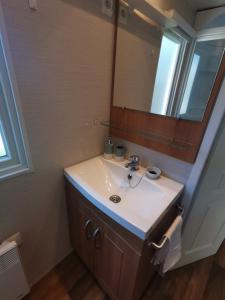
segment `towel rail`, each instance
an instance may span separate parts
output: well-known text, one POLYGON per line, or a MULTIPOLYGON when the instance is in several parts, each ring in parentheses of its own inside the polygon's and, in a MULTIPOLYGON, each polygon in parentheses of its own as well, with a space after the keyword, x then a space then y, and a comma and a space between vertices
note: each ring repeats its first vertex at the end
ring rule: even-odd
MULTIPOLYGON (((165 245, 167 241, 167 238, 164 234, 163 236, 159 244, 158 244, 154 242, 150 242, 149 241, 148 246, 150 246, 157 250, 162 249, 164 245, 165 245)), ((177 215, 183 216, 184 211, 183 207, 179 204, 178 203, 177 208, 179 212, 179 214, 177 215)))
POLYGON ((163 248, 163 247, 165 244, 167 240, 167 237, 166 236, 162 236, 164 237, 162 238, 160 243, 159 244, 152 242, 151 241, 148 245, 154 248, 155 249, 159 250, 159 249, 163 248))

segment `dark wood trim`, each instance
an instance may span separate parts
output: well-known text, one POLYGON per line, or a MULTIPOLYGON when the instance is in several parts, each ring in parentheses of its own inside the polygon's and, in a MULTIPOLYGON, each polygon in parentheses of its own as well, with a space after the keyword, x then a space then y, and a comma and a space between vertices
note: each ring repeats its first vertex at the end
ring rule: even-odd
POLYGON ((115 79, 114 81, 115 76, 116 62, 116 55, 117 43, 118 25, 118 17, 119 5, 119 1, 115 1, 115 7, 114 24, 114 38, 113 51, 112 66, 112 70, 111 87, 111 96, 110 103, 111 101, 111 106, 113 105, 114 91, 114 87, 115 79))
POLYGON ((138 111, 130 109, 113 106, 115 66, 116 54, 117 28, 115 31, 115 36, 114 55, 113 60, 114 64, 113 69, 113 78, 111 98, 110 125, 110 134, 112 135, 160 152, 191 163, 194 163, 198 153, 203 137, 221 86, 225 73, 225 53, 223 56, 209 100, 206 109, 202 122, 198 122, 179 119, 157 115, 150 113, 138 111))

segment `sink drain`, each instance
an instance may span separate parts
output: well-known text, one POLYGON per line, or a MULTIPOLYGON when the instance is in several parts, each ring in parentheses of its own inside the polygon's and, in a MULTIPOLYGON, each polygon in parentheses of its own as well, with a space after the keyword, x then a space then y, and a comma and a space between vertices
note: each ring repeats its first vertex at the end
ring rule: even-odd
POLYGON ((121 201, 121 197, 117 195, 113 195, 109 197, 109 200, 113 202, 114 203, 119 203, 121 201))

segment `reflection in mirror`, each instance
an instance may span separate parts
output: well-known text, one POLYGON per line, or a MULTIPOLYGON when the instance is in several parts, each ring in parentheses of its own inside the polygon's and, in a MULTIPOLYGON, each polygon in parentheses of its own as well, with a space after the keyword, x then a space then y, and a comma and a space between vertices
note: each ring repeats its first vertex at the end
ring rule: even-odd
POLYGON ((163 29, 137 9, 131 10, 125 1, 120 1, 118 17, 117 42, 116 51, 113 105, 140 111, 196 121, 201 121, 203 117, 218 70, 224 52, 225 40, 214 40, 205 38, 195 41, 189 37, 177 28, 163 29))
POLYGON ((199 121, 202 119, 212 89, 224 51, 225 47, 225 40, 212 40, 208 41, 202 41, 196 42, 196 44, 191 63, 187 81, 184 92, 183 96, 181 99, 180 107, 178 107, 178 116, 182 118, 187 119, 199 121))
POLYGON ((149 112, 162 115, 172 115, 173 108, 174 104, 175 88, 177 84, 179 78, 179 74, 181 69, 181 65, 187 43, 187 40, 180 33, 179 35, 174 31, 165 31, 162 38, 159 60, 158 61, 157 72, 154 86, 154 90, 152 102, 149 112))
POLYGON ((140 14, 130 13, 128 7, 121 7, 119 17, 119 23, 117 35, 116 66, 115 71, 114 94, 114 106, 120 106, 143 111, 149 111, 151 103, 150 103, 153 93, 154 85, 161 42, 162 34, 159 28, 145 21, 140 14), (126 12, 124 17, 121 16, 121 11, 126 12))
POLYGON ((224 16, 225 10, 224 6, 219 8, 215 9, 216 10, 216 14, 215 18, 214 15, 212 18, 212 16, 206 19, 205 20, 204 28, 206 29, 206 28, 210 29, 211 28, 215 28, 224 27, 225 25, 225 20, 224 16))

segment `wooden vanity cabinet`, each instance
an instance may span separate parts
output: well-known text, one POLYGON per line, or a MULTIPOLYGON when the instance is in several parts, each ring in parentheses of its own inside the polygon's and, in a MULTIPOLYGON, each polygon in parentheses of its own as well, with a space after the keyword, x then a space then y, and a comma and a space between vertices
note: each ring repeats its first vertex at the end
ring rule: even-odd
POLYGON ((93 271, 95 276, 106 292, 110 295, 112 299, 132 299, 132 294, 130 291, 134 283, 133 277, 128 274, 135 274, 138 264, 139 258, 137 254, 115 233, 113 229, 104 222, 98 217, 97 218, 96 226, 97 224, 97 231, 99 228, 99 234, 95 237, 93 241, 95 249, 93 259, 94 257, 94 267, 93 271), (125 294, 121 289, 124 282, 126 287, 125 294), (122 297, 123 292, 125 297, 122 297))
POLYGON ((73 200, 74 196, 73 193, 69 193, 68 197, 69 211, 70 215, 69 219, 70 227, 70 233, 72 244, 74 248, 77 252, 85 264, 92 270, 93 268, 93 249, 91 240, 94 228, 93 219, 92 215, 90 210, 85 207, 86 206, 79 205, 79 202, 73 200))
POLYGON ((93 205, 75 188, 66 180, 66 190, 69 220, 71 241, 75 250, 85 264, 93 274, 111 299, 120 300, 139 300, 148 284, 156 272, 150 261, 155 251, 148 246, 149 241, 153 238, 157 242, 160 240, 162 235, 170 224, 175 214, 175 209, 172 207, 153 231, 148 240, 144 241, 131 233, 100 211, 93 205))

